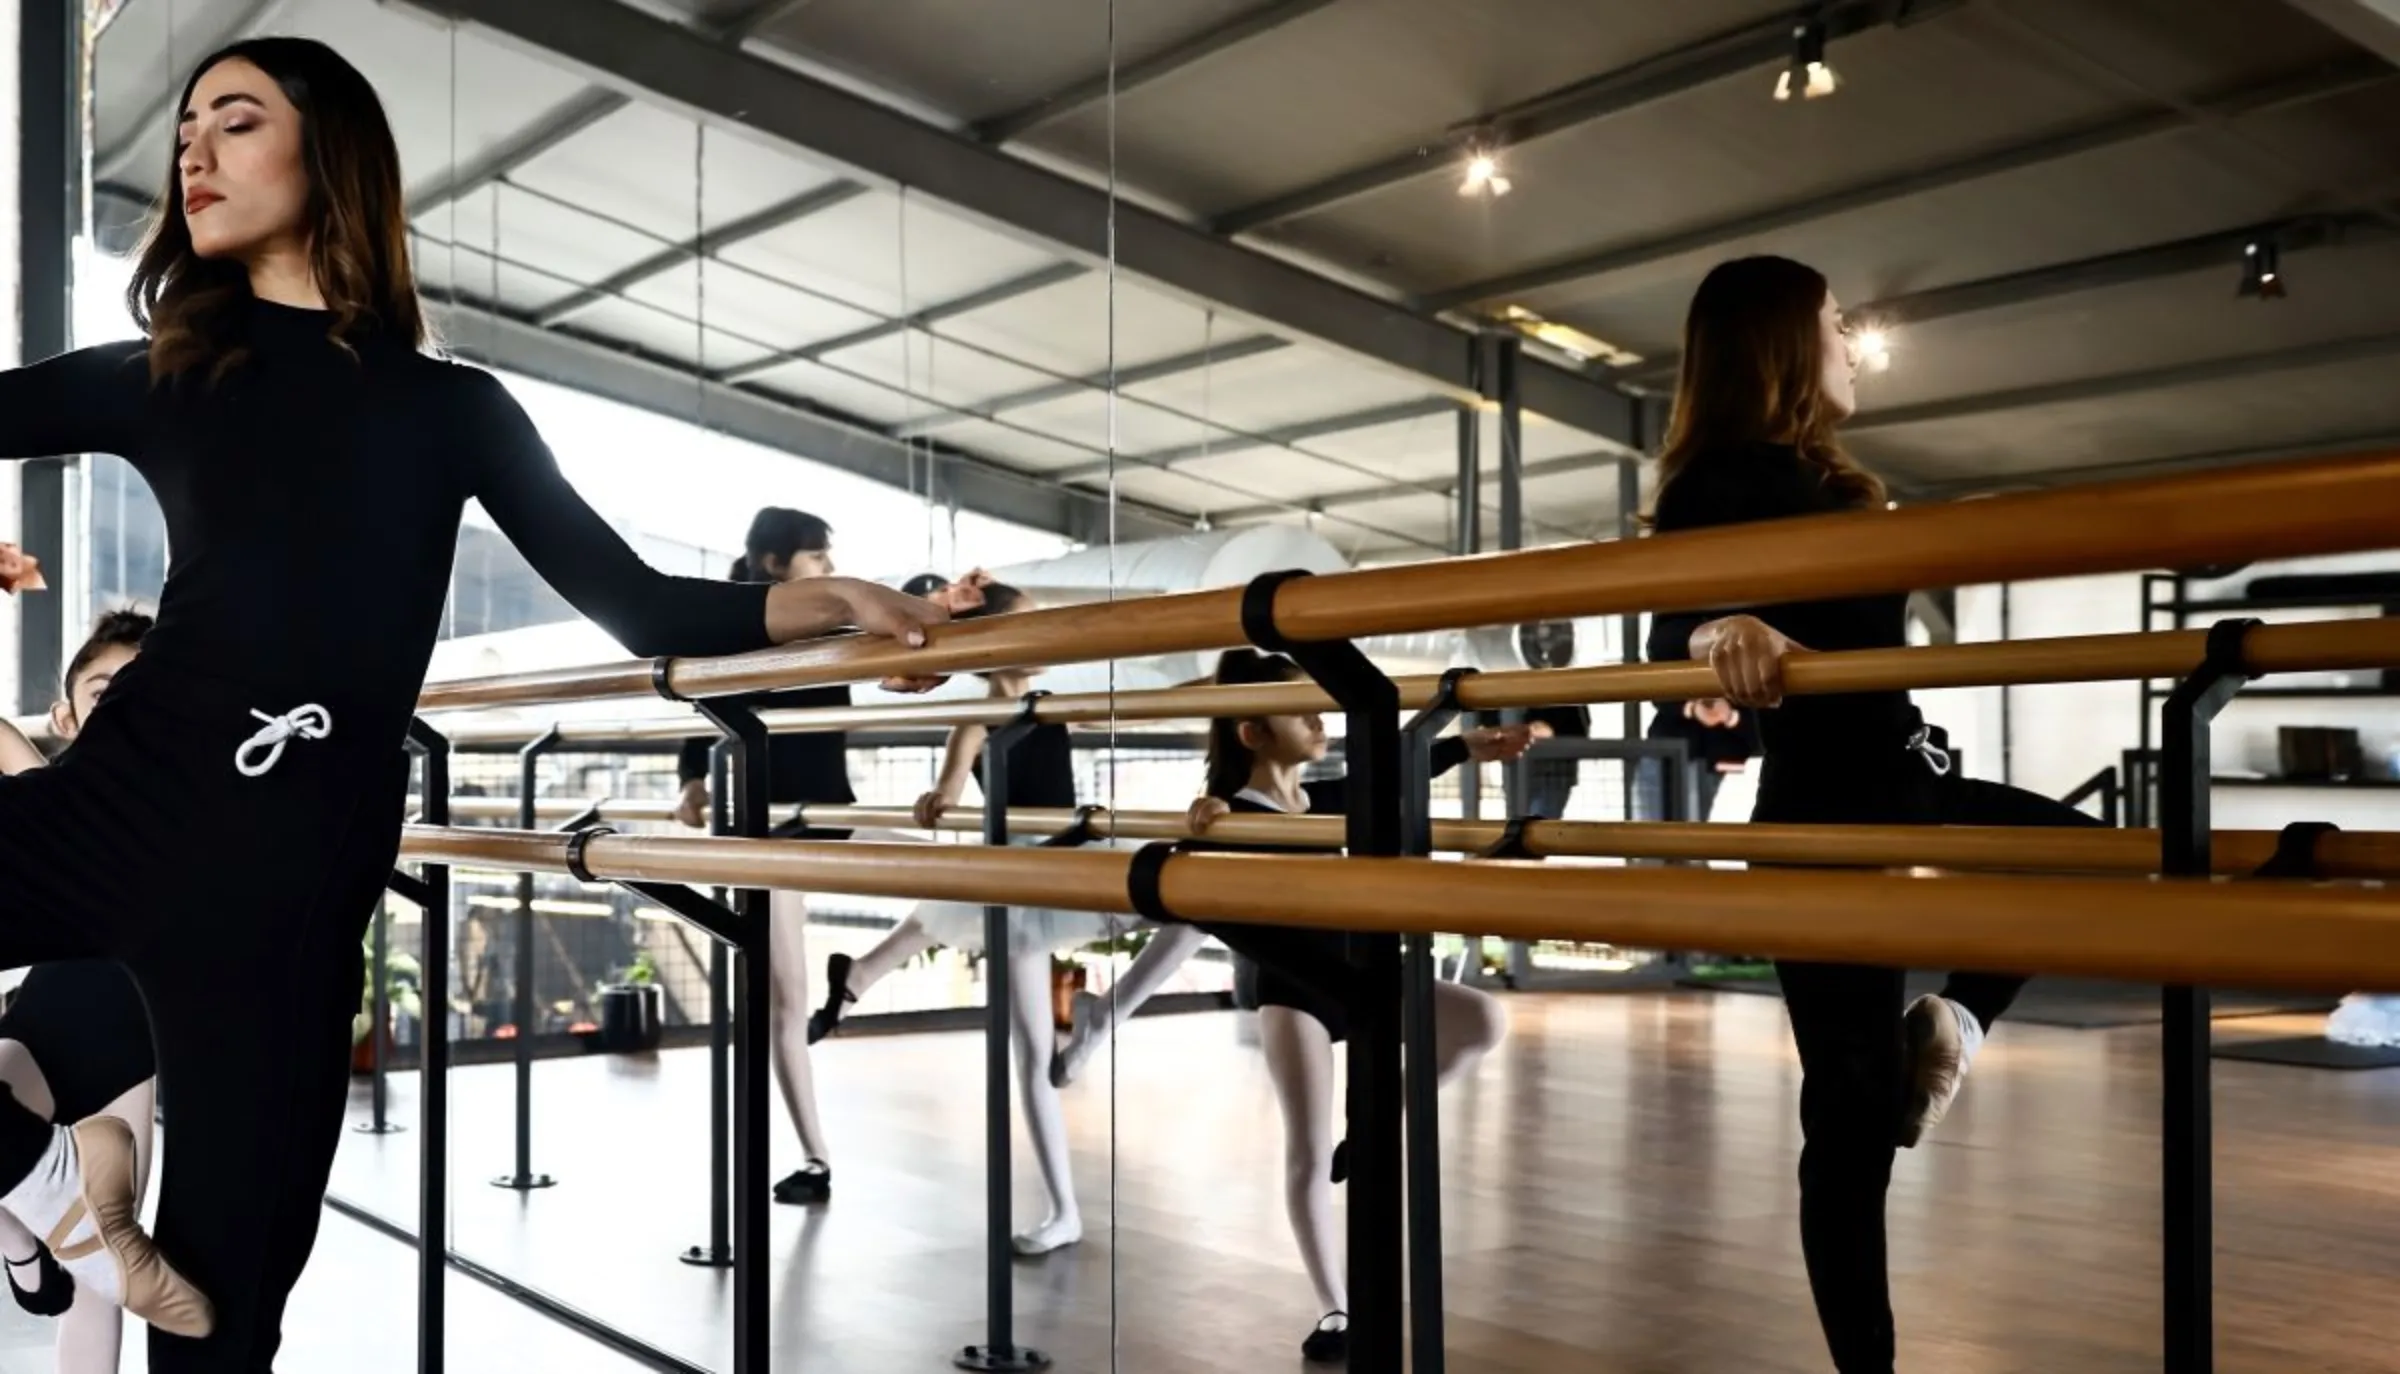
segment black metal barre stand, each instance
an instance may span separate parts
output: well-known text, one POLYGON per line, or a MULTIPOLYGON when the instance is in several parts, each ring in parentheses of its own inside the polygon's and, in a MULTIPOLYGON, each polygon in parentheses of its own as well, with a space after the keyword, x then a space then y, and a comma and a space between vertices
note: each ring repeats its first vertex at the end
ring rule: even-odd
MULTIPOLYGON (((771 1333, 768 1252, 768 1179, 772 985, 769 891, 757 888, 740 889, 726 924, 713 929, 699 915, 724 910, 685 886, 645 884, 634 889, 689 917, 737 951, 730 1165, 733 1174, 734 1374, 769 1374, 771 1333)), ((733 826, 743 838, 765 838, 771 806, 770 737, 757 713, 758 696, 702 699, 692 704, 724 734, 735 776, 733 826)), ((654 668, 653 680, 661 697, 677 700, 668 683, 668 660, 660 659, 654 668)))
MULTIPOLYGON (((984 908, 986 1031, 987 1280, 987 1331, 985 1345, 966 1347, 952 1357, 957 1368, 979 1371, 1029 1371, 1049 1368, 1053 1360, 1045 1352, 1017 1345, 1013 1328, 1013 1247, 1011 1239, 1013 1203, 1012 1119, 1010 1107, 1012 987, 1007 905, 987 903, 984 908)), ((1032 711, 1045 692, 1027 693, 1015 718, 988 731, 982 753, 983 842, 996 848, 1008 844, 1009 756, 1015 745, 1035 728, 1032 711)))
POLYGON ((362 1134, 392 1134, 404 1129, 388 1119, 388 1074, 387 1034, 392 1016, 388 991, 389 943, 389 903, 379 901, 373 919, 369 977, 371 981, 370 1023, 368 1031, 371 1062, 371 1117, 353 1127, 362 1134))
MULTIPOLYGON (((514 1170, 491 1180, 493 1186, 523 1192, 555 1187, 557 1180, 549 1174, 534 1171, 531 1162, 533 1060, 540 1011, 534 991, 537 974, 535 892, 534 875, 529 871, 517 874, 516 969, 513 1001, 516 1026, 514 1065, 514 1170)), ((555 723, 517 751, 519 769, 518 825, 525 832, 539 829, 536 804, 540 760, 561 738, 555 723)))
MULTIPOLYGON (((2170 985, 2162 988, 2162 1163, 2164 1368, 2168 1374, 2209 1374, 2213 1369, 2213 1189, 2210 1061, 2211 998, 2206 988, 2170 985)), ((2211 729, 2214 719, 2251 676, 2244 659, 2244 641, 2258 619, 2220 621, 2209 630, 2203 662, 2175 687, 2162 707, 2162 758, 2158 780, 2162 875, 2206 879, 2211 873, 2211 729)))
MULTIPOLYGON (((1388 933, 1350 933, 1346 941, 1360 996, 1349 1009, 1347 1135, 1350 1144, 1346 1241, 1350 1291, 1349 1370, 1388 1374, 1403 1368, 1404 1211, 1400 1015, 1405 988, 1399 937, 1388 933)), ((1400 694, 1397 685, 1348 640, 1295 643, 1275 628, 1274 601, 1280 587, 1306 572, 1288 571, 1260 575, 1246 589, 1242 611, 1245 637, 1263 651, 1287 654, 1330 696, 1345 717, 1347 781, 1346 851, 1353 856, 1397 857, 1406 846, 1400 694)))
MULTIPOLYGON (((447 1220, 447 1192, 449 1021, 450 872, 446 864, 423 864, 415 877, 396 870, 389 881, 390 889, 421 907, 422 919, 419 1117, 420 1171, 418 1285, 418 1374, 441 1374, 445 1364, 447 1220)), ((422 761, 422 814, 429 825, 446 826, 450 819, 450 747, 447 738, 420 717, 411 721, 407 745, 422 761)))
MULTIPOLYGON (((1446 1361, 1442 1265, 1438 1095, 1434 1001, 1437 981, 1432 935, 1421 933, 1404 937, 1402 1011, 1405 1045, 1405 1111, 1410 1341, 1414 1374, 1441 1374, 1446 1361)), ((1476 670, 1455 667, 1442 675, 1434 699, 1403 726, 1399 764, 1401 795, 1401 854, 1423 858, 1432 854, 1431 812, 1432 752, 1438 736, 1461 713, 1456 695, 1459 682, 1476 670)))
MULTIPOLYGON (((710 1200, 709 1241, 686 1248, 679 1256, 682 1262, 697 1267, 722 1268, 732 1265, 730 1161, 731 1023, 726 941, 712 938, 709 951, 710 1029, 710 1200)), ((731 811, 731 761, 735 746, 730 739, 718 739, 710 750, 710 834, 727 837, 735 832, 731 811)), ((731 910, 731 890, 720 887, 713 890, 717 905, 731 910)))

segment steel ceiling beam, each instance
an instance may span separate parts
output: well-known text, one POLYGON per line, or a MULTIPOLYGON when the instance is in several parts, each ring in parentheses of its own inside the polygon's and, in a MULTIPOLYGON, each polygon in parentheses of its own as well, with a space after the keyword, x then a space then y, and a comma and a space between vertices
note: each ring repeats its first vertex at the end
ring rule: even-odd
POLYGON ((2220 269, 2230 276, 2239 269, 2246 244, 2270 239, 2283 256, 2329 245, 2393 237, 2395 230, 2374 213, 2360 213, 2314 216, 2198 236, 1949 285, 1866 303, 1854 313, 1879 323, 1912 324, 2038 302, 2063 296, 2220 269))
MULTIPOLYGON (((1848 314, 1884 327, 1911 325, 2040 302, 2070 295, 2215 270, 2236 271, 2245 244, 2270 238, 2285 257, 2315 248, 2387 240, 2397 233, 2383 211, 2360 211, 2307 216, 2160 243, 1882 298, 1850 308, 1848 314)), ((1649 359, 1616 375, 1645 382, 1674 378, 1680 359, 1670 355, 1649 359)))
MULTIPOLYGON (((1069 488, 1046 475, 1028 473, 938 443, 904 441, 875 426, 700 377, 680 362, 651 357, 617 344, 546 328, 470 297, 439 300, 435 310, 447 348, 455 356, 716 430, 902 490, 916 490, 930 460, 935 497, 982 514, 1088 543, 1106 540, 1111 512, 1107 495, 1069 488)), ((1120 499, 1114 506, 1118 532, 1143 537, 1187 531, 1192 517, 1120 499)))
MULTIPOLYGON (((1441 135, 1402 152, 1341 172, 1314 184, 1226 212, 1212 219, 1212 228, 1236 236, 1318 212, 1437 171, 1455 173, 1456 160, 1471 143, 1504 150, 1656 103, 1732 76, 1792 61, 1794 20, 1790 14, 1777 14, 1455 124, 1441 135)), ((1831 40, 1845 38, 1885 24, 1912 25, 1961 6, 1965 0, 1932 0, 1895 11, 1889 0, 1843 0, 1823 7, 1820 17, 1831 40)))
MULTIPOLYGON (((990 416, 1077 395, 1123 388, 1208 367, 1228 363, 1289 347, 1289 341, 1272 335, 1254 335, 1140 364, 1111 368, 997 397, 979 405, 980 416, 990 416)), ((929 418, 896 428, 893 433, 910 438, 978 417, 951 415, 929 418)))
POLYGON ((1105 474, 1115 466, 1129 463, 1162 470, 1192 458, 1295 443, 1310 439, 1440 414, 1454 413, 1458 403, 1442 397, 1426 397, 1300 422, 1258 432, 1230 433, 1221 440, 1197 442, 1139 454, 1120 454, 1115 457, 1058 469, 1052 475, 1061 481, 1075 481, 1105 474))
MULTIPOLYGON (((1302 503, 1312 510, 1331 510, 1416 494, 1454 494, 1455 482, 1351 489, 1309 498, 1302 503)), ((1566 455, 1525 463, 1520 477, 1526 481, 1614 465, 1627 456, 1613 451, 1597 451, 1589 453, 1566 455)), ((1288 505, 1258 505, 1215 512, 1211 518, 1224 525, 1275 518, 1290 513, 1288 505)), ((1484 476, 1480 485, 1490 487, 1499 485, 1496 469, 1484 476)))
POLYGON ((900 318, 882 320, 835 338, 812 343, 719 371, 716 375, 720 381, 736 384, 796 361, 809 361, 994 305, 1085 275, 1089 269, 1076 262, 1053 263, 900 318))
POLYGON ((670 246, 619 271, 596 284, 563 296, 537 312, 536 322, 547 328, 636 285, 701 258, 715 255, 725 248, 787 226, 856 198, 868 189, 848 180, 835 180, 670 246))
MULTIPOLYGON (((613 0, 403 0, 427 11, 466 22, 598 81, 712 122, 740 127, 851 167, 868 179, 900 184, 1096 263, 1113 258, 1121 269, 1173 290, 1220 305, 1277 331, 1299 335, 1428 381, 1457 400, 1471 399, 1469 334, 1427 314, 1364 293, 1293 264, 1240 246, 1150 210, 1112 198, 1105 189, 1018 159, 864 97, 613 0)), ((1552 420, 1619 443, 1633 435, 1635 399, 1601 379, 1548 364, 1530 364, 1521 383, 1525 407, 1552 420)))
MULTIPOLYGON (((2183 111, 2155 110, 2095 121, 2071 131, 1997 149, 1962 160, 1885 177, 1641 242, 1482 280, 1432 294, 1420 303, 1430 310, 1451 310, 1606 276, 1732 245, 1766 234, 1922 194, 2164 136, 2194 127, 2183 111)), ((2316 102, 2394 80, 2400 73, 2378 60, 2361 54, 2315 65, 2308 70, 2223 91, 2196 103, 2211 118, 2234 119, 2316 102)))
MULTIPOLYGON (((997 146, 1114 93, 1121 95, 1328 5, 1332 0, 1275 0, 1158 55, 1117 70, 1113 84, 1107 74, 1088 79, 1015 112, 976 126, 975 136, 997 146)), ((711 256, 734 243, 776 230, 864 193, 868 188, 854 181, 840 180, 655 255, 612 276, 604 285, 618 292, 699 257, 711 256)), ((542 312, 545 324, 564 320, 606 298, 597 288, 566 296, 542 312)), ((796 3, 767 6, 760 16, 739 26, 742 35, 754 34, 796 3)), ((845 347, 883 337, 884 333, 867 332, 834 346, 845 347)), ((779 358, 777 363, 818 356, 813 350, 779 358)), ((1055 278, 1041 281, 1027 290, 1050 284, 1055 278)))
POLYGON ((1114 72, 1097 74, 1011 112, 980 123, 973 128, 976 139, 997 146, 1018 139, 1035 128, 1106 99, 1155 82, 1253 38, 1270 33, 1331 4, 1334 0, 1271 0, 1152 56, 1124 65, 1114 72))
POLYGON ((2400 332, 2329 341, 2283 349, 1934 401, 1861 414, 1845 423, 1845 433, 1868 432, 2181 386, 2242 379, 2263 374, 2359 361, 2400 353, 2400 332))
POLYGON ((2400 431, 2384 430, 2317 441, 2213 450, 2119 463, 2049 468, 2017 473, 1948 480, 1924 485, 1918 490, 1933 499, 1952 499, 2091 482, 2161 475, 2172 472, 2385 451, 2400 447, 2400 431))
MULTIPOLYGON (((595 88, 578 93, 465 166, 447 168, 443 174, 407 192, 411 216, 420 215, 493 184, 631 104, 631 97, 611 89, 595 88)), ((798 6, 795 0, 759 0, 724 23, 695 30, 707 41, 736 45, 798 6)), ((442 19, 439 7, 407 0, 378 0, 435 14, 442 19)))

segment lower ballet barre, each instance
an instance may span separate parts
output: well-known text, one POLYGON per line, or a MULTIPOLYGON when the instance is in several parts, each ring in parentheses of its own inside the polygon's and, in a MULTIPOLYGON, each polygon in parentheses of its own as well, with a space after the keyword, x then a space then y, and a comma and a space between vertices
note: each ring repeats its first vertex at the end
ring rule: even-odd
MULTIPOLYGON (((1787 825, 1632 822, 1434 820, 1430 831, 1438 851, 1490 857, 1700 861, 1727 860, 1775 866, 1943 869, 2026 873, 2153 875, 2161 869, 2162 835, 2154 829, 1787 825)), ((2219 830, 2210 845, 2214 873, 2243 878, 2280 859, 2293 875, 2332 880, 2400 880, 2400 833, 2325 828, 2292 832, 2219 830)), ((1183 813, 1015 807, 1006 814, 1010 833, 1052 837, 1083 827, 1096 839, 1168 841, 1196 838, 1183 813)), ((1344 819, 1338 816, 1283 816, 1235 813, 1217 819, 1206 838, 1229 844, 1323 850, 1343 844, 1344 819)), ((540 799, 535 810, 543 821, 584 817, 609 825, 670 822, 676 809, 671 801, 540 799)), ((919 830, 910 808, 806 804, 798 812, 807 825, 829 829, 919 830)), ((514 820, 519 806, 510 798, 457 798, 450 813, 457 820, 514 820)), ((933 830, 980 834, 985 823, 981 808, 953 808, 933 830)))
MULTIPOLYGON (((1598 942, 1651 948, 1735 948, 1776 957, 1912 967, 1954 967, 2317 991, 2400 986, 2400 894, 2379 887, 2288 882, 1813 871, 1735 872, 1406 859, 1196 853, 1176 855, 1151 872, 1158 906, 1173 919, 1598 942)), ((414 826, 404 834, 403 856, 425 862, 515 871, 570 872, 613 881, 714 885, 1136 913, 1140 855, 1116 852, 599 834, 576 837, 540 832, 414 826)))

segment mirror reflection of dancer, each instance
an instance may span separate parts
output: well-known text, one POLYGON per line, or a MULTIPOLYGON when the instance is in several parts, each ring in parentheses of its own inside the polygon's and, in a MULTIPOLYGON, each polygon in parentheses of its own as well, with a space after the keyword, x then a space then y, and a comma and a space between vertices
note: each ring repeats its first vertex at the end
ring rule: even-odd
MULTIPOLYGON (((1686 745, 1686 766, 1691 769, 1697 810, 1681 819, 1692 822, 1709 821, 1717 795, 1726 777, 1743 772, 1759 750, 1757 716, 1720 697, 1682 702, 1662 702, 1656 705, 1644 736, 1651 740, 1681 739, 1686 745)), ((1661 759, 1643 759, 1638 765, 1635 820, 1660 821, 1667 815, 1667 768, 1661 759)))
POLYGON ((284 1306, 312 1250, 345 1105, 364 933, 398 854, 410 770, 402 748, 439 629, 465 503, 475 501, 555 590, 638 655, 735 654, 850 626, 919 643, 941 609, 876 586, 830 579, 765 587, 668 577, 647 566, 575 492, 521 410, 491 375, 429 355, 425 315, 415 291, 399 155, 379 100, 361 73, 320 42, 262 37, 205 57, 176 97, 171 168, 129 292, 144 339, 98 346, 0 375, 0 457, 111 453, 128 459, 159 498, 173 551, 155 626, 58 763, 0 780, 0 966, 99 956, 125 960, 150 1010, 161 1082, 174 1097, 175 1146, 163 1166, 156 1242, 140 1226, 133 1133, 105 1116, 65 1127, 0 1094, 0 1208, 57 1247, 75 1283, 149 1321, 151 1374, 251 1374, 274 1367, 284 1306))
MULTIPOLYGON (((830 1148, 816 1098, 803 1013, 810 1003, 806 947, 807 901, 804 893, 776 890, 770 896, 773 1050, 777 1081, 805 1154, 803 1166, 772 1186, 775 1202, 792 1205, 824 1203, 831 1194, 830 1148)), ((830 525, 818 516, 793 509, 770 507, 757 511, 729 578, 736 583, 777 585, 834 575, 830 525)), ((772 735, 769 750, 770 801, 775 805, 802 804, 850 805, 856 802, 847 767, 846 736, 838 731, 772 735)), ((677 819, 686 826, 705 829, 709 823, 710 737, 687 739, 679 759, 680 796, 677 819)), ((769 710, 845 707, 853 703, 849 686, 801 688, 772 694, 758 705, 769 710)), ((772 830, 775 837, 814 840, 849 838, 848 831, 825 831, 789 822, 772 830)))
MULTIPOLYGON (((148 1013, 128 972, 114 960, 86 959, 36 965, 26 976, 0 1023, 0 1081, 27 1110, 67 1125, 100 1118, 121 1122, 133 1141, 132 1186, 137 1200, 147 1189, 153 1150, 155 1107, 154 1061, 148 1013)), ((60 1374, 112 1374, 119 1366, 123 1329, 123 1310, 102 1294, 79 1288, 51 1247, 63 1239, 37 1237, 13 1215, 0 1211, 0 1255, 16 1303, 30 1314, 60 1318, 55 1361, 60 1374)), ((119 610, 102 616, 88 639, 69 660, 64 695, 51 711, 52 732, 70 745, 118 672, 133 660, 153 620, 139 611, 119 610)), ((6 721, 0 721, 0 773, 15 775, 47 764, 40 752, 6 721)))
MULTIPOLYGON (((1985 1036, 2025 981, 2002 973, 1952 973, 1942 992, 1906 1004, 1902 970, 1780 960, 1777 967, 1803 1072, 1800 1112, 1804 1141, 1799 1170, 1802 1244, 1821 1324, 1840 1374, 1892 1374, 1896 1350, 1886 1255, 1885 1201, 1898 1147, 1915 1145, 1948 1111, 1985 1036)), ((1842 511, 1876 511, 1888 506, 1884 485, 1842 452, 1834 430, 1855 410, 1855 355, 1841 311, 1821 273, 1787 258, 1753 257, 1720 264, 1701 282, 1688 312, 1679 384, 1651 524, 1660 533, 1842 511)), ((1929 727, 1904 691, 1784 699, 1782 661, 1788 652, 1883 649, 1905 646, 1906 596, 1896 594, 1767 606, 1736 614, 1658 616, 1651 627, 1650 659, 1707 661, 1733 705, 1759 711, 1764 760, 1753 819, 1760 822, 2070 826, 2098 823, 2075 809, 2022 790, 1954 775, 1941 731, 1929 727)))
MULTIPOLYGON (((1332 1187, 1346 1177, 1346 1143, 1337 1141, 1334 1126, 1335 1046, 1346 1038, 1352 985, 1344 934, 1317 928, 1209 924, 1205 930, 1258 965, 1259 1032, 1284 1123, 1286 1211, 1323 1315, 1302 1344, 1305 1359, 1337 1363, 1347 1359, 1347 1292, 1333 1214, 1332 1187)), ((1301 770, 1326 758, 1328 742, 1321 715, 1313 713, 1211 722, 1206 796, 1193 803, 1188 819, 1197 834, 1228 813, 1345 814, 1348 803, 1344 779, 1301 783, 1301 770)), ((1436 982, 1434 1008, 1436 1082, 1453 1083, 1501 1042, 1506 1018, 1495 998, 1450 982, 1436 982)), ((1523 753, 1531 740, 1530 727, 1520 725, 1467 731, 1438 741, 1432 755, 1437 775, 1467 761, 1505 761, 1523 753)), ((1215 679, 1221 685, 1248 685, 1306 680, 1291 659, 1239 649, 1224 653, 1215 679)), ((1235 849, 1230 844, 1194 843, 1192 849, 1235 849)), ((1259 846, 1265 852, 1292 853, 1288 847, 1259 846)))
MULTIPOLYGON (((1008 913, 1012 1032, 1019 1098, 1049 1201, 1045 1219, 1011 1240, 1018 1254, 1035 1257, 1080 1242, 1082 1228, 1055 1068, 1059 1047, 1052 1000, 1051 955, 1110 937, 1124 926, 1100 914, 1011 906, 1008 913)), ((972 953, 985 948, 984 905, 931 900, 921 904, 867 954, 856 959, 837 953, 828 960, 823 1006, 811 1017, 812 1040, 834 1033, 848 1004, 915 956, 939 945, 972 953)), ((1042 723, 1019 738, 1009 751, 1007 796, 985 802, 1008 808, 1076 808, 1077 792, 1071 740, 1066 725, 1042 723)), ((981 785, 984 726, 953 728, 937 785, 915 804, 918 824, 929 829, 959 800, 970 776, 981 785)), ((930 594, 962 619, 1037 609, 1030 595, 977 572, 930 594)), ((982 673, 992 699, 1015 701, 1026 695, 1035 674, 1027 669, 982 673)), ((1011 844, 1038 843, 1029 837, 1011 844)))

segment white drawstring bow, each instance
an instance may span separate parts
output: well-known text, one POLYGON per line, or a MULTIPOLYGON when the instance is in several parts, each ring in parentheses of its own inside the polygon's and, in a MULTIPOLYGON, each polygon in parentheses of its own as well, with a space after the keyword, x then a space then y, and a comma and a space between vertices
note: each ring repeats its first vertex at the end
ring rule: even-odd
POLYGON ((1919 754, 1937 776, 1947 776, 1951 771, 1953 760, 1948 752, 1932 742, 1930 727, 1920 727, 1913 733, 1908 746, 1919 754))
POLYGON ((283 754, 286 742, 291 739, 322 740, 330 735, 332 723, 329 710, 314 703, 300 706, 280 716, 253 709, 250 714, 264 724, 236 751, 235 766, 241 775, 253 778, 263 776, 276 766, 283 754), (263 749, 264 757, 254 762, 252 756, 263 749))

